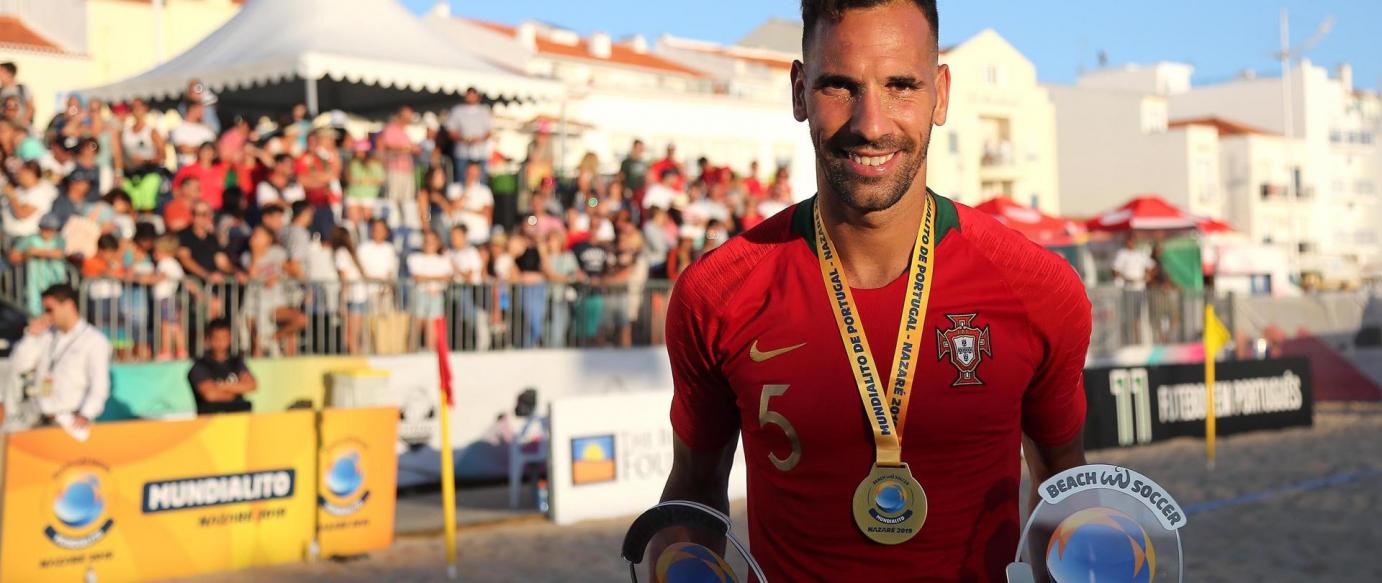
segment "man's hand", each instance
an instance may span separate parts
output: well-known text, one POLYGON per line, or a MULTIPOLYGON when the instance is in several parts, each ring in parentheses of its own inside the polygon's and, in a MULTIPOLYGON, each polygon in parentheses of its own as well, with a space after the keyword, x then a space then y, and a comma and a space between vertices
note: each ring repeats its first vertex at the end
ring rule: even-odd
POLYGON ((224 276, 219 272, 211 272, 206 278, 209 283, 218 284, 224 282, 224 276))
POLYGON ((38 336, 46 333, 52 325, 50 316, 45 314, 32 319, 26 329, 27 334, 38 336))
POLYGON ((84 430, 90 426, 91 424, 90 420, 79 414, 74 414, 72 424, 73 428, 77 430, 84 430))

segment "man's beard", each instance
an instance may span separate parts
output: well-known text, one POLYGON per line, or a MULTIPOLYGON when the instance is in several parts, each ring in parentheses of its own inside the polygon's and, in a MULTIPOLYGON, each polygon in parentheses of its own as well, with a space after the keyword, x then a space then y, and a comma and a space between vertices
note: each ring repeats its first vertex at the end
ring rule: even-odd
POLYGON ((922 138, 919 150, 916 142, 900 136, 887 136, 875 142, 863 142, 843 131, 816 148, 826 183, 845 205, 862 213, 869 213, 888 209, 897 204, 910 189, 922 165, 926 162, 929 150, 929 130, 922 138), (903 156, 899 164, 888 176, 876 177, 863 177, 850 170, 848 158, 837 155, 850 149, 896 150, 895 156, 903 156))

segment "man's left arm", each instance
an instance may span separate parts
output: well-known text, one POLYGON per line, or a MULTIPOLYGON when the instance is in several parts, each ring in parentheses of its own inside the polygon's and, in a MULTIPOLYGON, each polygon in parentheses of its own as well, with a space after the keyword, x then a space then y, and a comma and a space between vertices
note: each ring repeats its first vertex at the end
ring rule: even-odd
MULTIPOLYGON (((1071 267, 1062 261, 1057 265, 1044 265, 1035 270, 1045 276, 1036 278, 1034 289, 1044 290, 1041 296, 1029 298, 1029 313, 1037 342, 1043 348, 1042 360, 1023 399, 1022 414, 1023 445, 1033 489, 1031 503, 1034 507, 1038 499, 1035 490, 1039 484, 1054 474, 1084 464, 1083 429, 1087 405, 1083 382, 1083 372, 1092 326, 1091 306, 1082 282, 1071 267)), ((1042 261, 1061 261, 1053 257, 1041 257, 1042 261)))
POLYGON ((240 369, 236 374, 237 380, 233 383, 226 383, 222 385, 223 388, 236 394, 243 395, 253 392, 257 389, 257 381, 251 372, 242 360, 240 364, 240 369))
POLYGON ((92 422, 101 415, 110 392, 110 370, 111 346, 102 336, 98 346, 92 348, 92 352, 87 361, 88 390, 76 413, 88 423, 92 422))

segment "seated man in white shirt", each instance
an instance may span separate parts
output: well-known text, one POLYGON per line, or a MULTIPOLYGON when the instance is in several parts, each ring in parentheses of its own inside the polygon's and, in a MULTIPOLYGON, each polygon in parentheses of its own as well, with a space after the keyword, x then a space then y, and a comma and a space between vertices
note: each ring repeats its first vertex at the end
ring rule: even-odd
POLYGON ((80 317, 77 306, 77 293, 69 284, 58 284, 48 288, 41 294, 44 313, 30 322, 25 335, 16 345, 12 354, 12 363, 20 372, 25 398, 37 404, 40 423, 44 425, 57 424, 76 434, 85 435, 94 420, 103 412, 110 388, 110 370, 111 344, 101 333, 80 317))
POLYGON ((178 168, 196 163, 196 151, 205 143, 214 143, 217 139, 216 133, 204 123, 205 106, 200 102, 188 104, 186 115, 182 123, 173 129, 170 134, 170 140, 177 153, 178 168))
POLYGON ((659 182, 648 185, 643 198, 642 205, 644 209, 659 208, 670 211, 674 201, 681 192, 674 187, 680 176, 679 172, 674 168, 664 168, 659 177, 659 182))

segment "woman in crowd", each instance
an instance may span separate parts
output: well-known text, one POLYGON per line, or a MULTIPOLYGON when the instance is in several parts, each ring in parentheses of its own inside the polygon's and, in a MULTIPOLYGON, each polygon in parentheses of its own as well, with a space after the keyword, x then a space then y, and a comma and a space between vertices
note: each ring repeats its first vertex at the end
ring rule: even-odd
MULTIPOLYGON (((449 258, 442 253, 443 248, 440 237, 434 232, 428 230, 423 237, 423 244, 421 250, 410 255, 407 260, 408 270, 413 280, 412 311, 415 321, 415 329, 422 329, 423 349, 435 346, 435 327, 432 321, 444 315, 444 304, 443 293, 454 275, 453 265, 449 258)), ((413 336, 410 341, 417 338, 413 336)))
POLYGON ((348 230, 338 226, 332 230, 328 240, 333 253, 333 259, 341 284, 342 298, 345 311, 345 320, 342 334, 346 354, 362 354, 364 350, 364 319, 368 311, 369 291, 365 285, 364 268, 348 230))
POLYGON ((354 143, 354 154, 348 166, 346 196, 346 219, 358 232, 364 221, 372 217, 379 202, 382 189, 386 179, 384 166, 375 150, 371 149, 368 140, 359 140, 354 143))
POLYGON ((488 250, 478 248, 471 243, 466 225, 454 226, 450 232, 451 249, 446 253, 451 263, 455 281, 461 284, 450 289, 451 302, 455 305, 456 322, 452 328, 461 332, 459 338, 454 344, 457 350, 482 349, 488 349, 489 331, 489 291, 481 285, 485 279, 488 250))
POLYGON ((130 195, 137 211, 151 211, 157 206, 159 193, 162 186, 162 175, 160 171, 166 161, 166 148, 164 136, 148 121, 149 109, 143 99, 134 99, 129 106, 133 122, 124 128, 120 137, 120 147, 124 157, 121 164, 124 174, 124 188, 130 195))
POLYGON ((275 235, 266 227, 261 225, 254 228, 248 242, 248 248, 242 258, 242 264, 251 281, 246 293, 245 308, 250 317, 252 345, 252 352, 257 358, 266 354, 291 356, 296 354, 298 346, 296 335, 306 327, 306 315, 288 302, 290 282, 287 267, 289 259, 285 250, 275 243, 275 235))

